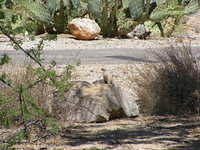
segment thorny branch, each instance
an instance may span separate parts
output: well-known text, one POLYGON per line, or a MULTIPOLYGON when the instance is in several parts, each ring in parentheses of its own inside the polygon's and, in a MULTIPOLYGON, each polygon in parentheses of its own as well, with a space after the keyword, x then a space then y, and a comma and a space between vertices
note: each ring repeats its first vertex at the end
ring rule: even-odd
POLYGON ((20 45, 15 39, 11 36, 0 26, 0 30, 5 36, 9 38, 11 42, 12 42, 21 50, 29 57, 34 61, 41 67, 43 68, 41 62, 34 57, 20 45))

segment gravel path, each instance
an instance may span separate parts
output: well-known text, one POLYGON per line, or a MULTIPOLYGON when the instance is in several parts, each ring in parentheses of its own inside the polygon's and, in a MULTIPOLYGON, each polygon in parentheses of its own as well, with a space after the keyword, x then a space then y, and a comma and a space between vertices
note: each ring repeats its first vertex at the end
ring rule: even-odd
MULTIPOLYGON (((176 39, 172 39, 150 40, 144 40, 122 39, 105 39, 90 41, 86 41, 76 40, 72 38, 68 37, 70 35, 59 35, 58 39, 54 41, 45 41, 43 58, 44 58, 46 64, 54 60, 60 65, 65 64, 74 64, 78 62, 82 64, 128 64, 134 62, 151 62, 155 60, 152 56, 152 51, 160 51, 167 47, 174 43, 175 45, 176 39)), ((23 52, 13 50, 12 45, 8 42, 4 41, 0 43, 0 55, 7 53, 12 59, 16 63, 23 64, 27 60, 23 52)), ((200 56, 199 47, 200 49, 200 40, 192 40, 191 43, 192 48, 194 49, 195 55, 200 56)), ((23 47, 28 48, 32 47, 38 43, 39 39, 31 42, 26 39, 23 47)), ((188 43, 187 39, 184 41, 188 43)), ((6 38, 1 38, 4 39, 6 38)))
MULTIPOLYGON (((58 36, 57 40, 53 41, 45 41, 44 51, 45 50, 58 50, 79 49, 107 49, 120 48, 124 49, 129 48, 157 48, 164 47, 169 45, 169 43, 173 43, 179 41, 183 39, 185 41, 191 41, 192 45, 200 45, 200 11, 198 11, 198 12, 192 15, 188 16, 185 17, 184 21, 186 22, 181 25, 180 24, 182 30, 178 32, 179 36, 173 35, 176 37, 174 38, 168 38, 170 39, 162 38, 158 37, 158 39, 150 40, 152 39, 146 40, 125 39, 107 38, 99 40, 87 41, 83 41, 74 39, 72 35, 64 34, 58 35, 58 36)), ((8 39, 1 35, 0 36, 0 50, 11 50, 13 49, 9 42, 8 43, 8 39)), ((27 38, 21 37, 25 42, 24 47, 29 48, 33 46, 38 42, 39 38, 39 36, 38 36, 35 41, 29 41, 27 38)), ((40 37, 44 36, 45 35, 41 35, 40 37)))
MULTIPOLYGON (((15 148, 24 150, 31 149, 55 149, 78 150, 102 149, 125 150, 132 150, 130 149, 139 150, 184 149, 199 149, 199 138, 200 132, 199 123, 199 119, 190 117, 181 118, 167 116, 162 118, 144 117, 141 116, 135 119, 122 119, 100 124, 89 124, 72 126, 64 132, 62 136, 53 137, 45 142, 41 143, 40 142, 20 144, 15 146, 15 148)), ((70 35, 59 35, 58 39, 54 41, 50 41, 45 42, 44 51, 55 51, 54 54, 59 55, 55 52, 67 51, 90 50, 99 51, 102 49, 121 49, 121 51, 128 49, 134 49, 138 50, 145 49, 154 49, 168 46, 172 43, 177 41, 180 39, 169 39, 149 40, 145 41, 141 40, 125 39, 105 39, 90 41, 82 41, 73 39, 70 35)), ((105 71, 113 76, 114 83, 122 87, 131 89, 132 83, 130 79, 132 74, 137 75, 137 68, 144 69, 147 64, 139 62, 129 62, 129 64, 100 64, 98 62, 91 64, 83 64, 75 68, 73 80, 82 80, 90 82, 102 79, 103 73, 105 71)), ((13 48, 5 37, 0 36, 0 50, 3 54, 14 49, 13 48)), ((191 44, 198 47, 200 46, 200 34, 196 34, 192 37, 188 34, 190 38, 185 38, 185 41, 192 39, 191 44)), ((34 42, 23 39, 26 41, 23 47, 29 48, 34 46, 38 41, 38 39, 34 42)), ((195 23, 192 21, 198 21, 199 14, 190 18, 190 22, 195 23)), ((63 65, 57 67, 58 72, 63 70, 63 65)), ((135 94, 134 91, 130 90, 131 94, 135 94)), ((7 68, 10 71, 17 72, 14 70, 7 68)), ((190 29, 193 29, 192 24, 190 29)), ((65 53, 61 53, 62 56, 65 53)), ((0 129, 0 135, 2 133, 0 129)))
MULTIPOLYGON (((126 39, 106 38, 105 39, 89 41, 78 40, 74 39, 71 35, 64 34, 62 35, 58 35, 58 36, 57 40, 49 41, 45 41, 44 50, 63 50, 76 49, 74 50, 81 49, 105 49, 122 48, 126 49, 127 48, 156 48, 165 47, 172 43, 176 43, 179 39, 173 38, 168 39, 164 39, 160 38, 156 40, 144 40, 126 39)), ((12 46, 8 41, 8 39, 1 35, 0 38, 0 50, 6 51, 7 50, 13 50, 12 46)), ((28 48, 30 48, 34 46, 38 43, 39 39, 39 37, 37 37, 35 41, 29 41, 28 38, 20 37, 23 38, 25 42, 23 46, 23 47, 28 48)), ((192 45, 200 45, 200 37, 195 39, 189 38, 185 38, 184 41, 187 42, 191 40, 192 45)))
POLYGON ((61 135, 52 137, 43 141, 39 141, 31 143, 18 144, 12 147, 18 150, 37 150, 41 149, 56 150, 121 150, 199 150, 200 144, 199 140, 200 136, 200 129, 199 125, 200 121, 198 116, 177 117, 173 116, 161 116, 163 117, 155 116, 148 116, 144 117, 140 116, 141 117, 135 118, 114 120, 109 122, 104 123, 92 124, 75 124, 68 127, 63 131, 61 135))

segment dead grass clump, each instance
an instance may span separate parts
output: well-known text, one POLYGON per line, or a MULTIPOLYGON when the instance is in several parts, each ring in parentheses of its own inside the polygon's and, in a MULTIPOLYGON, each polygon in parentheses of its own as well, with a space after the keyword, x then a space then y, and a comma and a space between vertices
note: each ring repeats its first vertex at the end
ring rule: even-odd
POLYGON ((167 50, 163 53, 155 53, 157 60, 161 63, 157 64, 154 64, 148 67, 144 70, 138 69, 138 77, 132 77, 131 79, 134 84, 134 88, 138 97, 140 100, 141 111, 145 113, 158 114, 171 114, 194 113, 199 113, 200 107, 200 68, 198 60, 193 56, 190 45, 183 44, 183 46, 172 46, 167 50))

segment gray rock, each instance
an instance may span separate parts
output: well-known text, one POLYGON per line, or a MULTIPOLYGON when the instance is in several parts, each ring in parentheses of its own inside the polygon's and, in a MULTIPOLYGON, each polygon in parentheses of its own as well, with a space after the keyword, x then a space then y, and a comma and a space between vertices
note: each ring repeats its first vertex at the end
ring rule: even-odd
POLYGON ((59 119, 63 121, 84 122, 104 122, 112 119, 124 117, 131 117, 139 115, 138 107, 134 99, 128 92, 128 90, 117 87, 113 84, 107 84, 100 82, 95 82, 91 84, 83 81, 84 82, 75 82, 71 89, 65 93, 63 97, 56 95, 52 104, 52 113, 59 119))
POLYGON ((146 39, 146 36, 147 38, 150 34, 150 32, 148 32, 143 24, 140 24, 136 26, 133 31, 127 34, 127 37, 130 38, 135 38, 136 37, 140 39, 146 39))
POLYGON ((138 106, 135 101, 134 97, 131 95, 130 94, 128 91, 128 89, 126 89, 118 87, 113 87, 114 93, 116 93, 116 96, 120 105, 120 108, 121 106, 123 110, 127 117, 130 117, 139 115, 139 110, 138 106))
POLYGON ((140 36, 146 33, 146 29, 144 25, 142 24, 138 24, 140 25, 137 25, 133 31, 135 36, 140 36))

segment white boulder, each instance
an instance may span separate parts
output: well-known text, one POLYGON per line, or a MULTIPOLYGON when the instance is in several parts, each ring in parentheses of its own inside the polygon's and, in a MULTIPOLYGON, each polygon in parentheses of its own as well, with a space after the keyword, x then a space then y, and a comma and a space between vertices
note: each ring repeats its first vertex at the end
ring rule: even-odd
POLYGON ((68 25, 68 27, 72 35, 74 35, 77 39, 84 40, 88 40, 97 39, 99 35, 101 30, 98 24, 93 20, 86 18, 75 18, 77 19, 73 19, 68 25))

